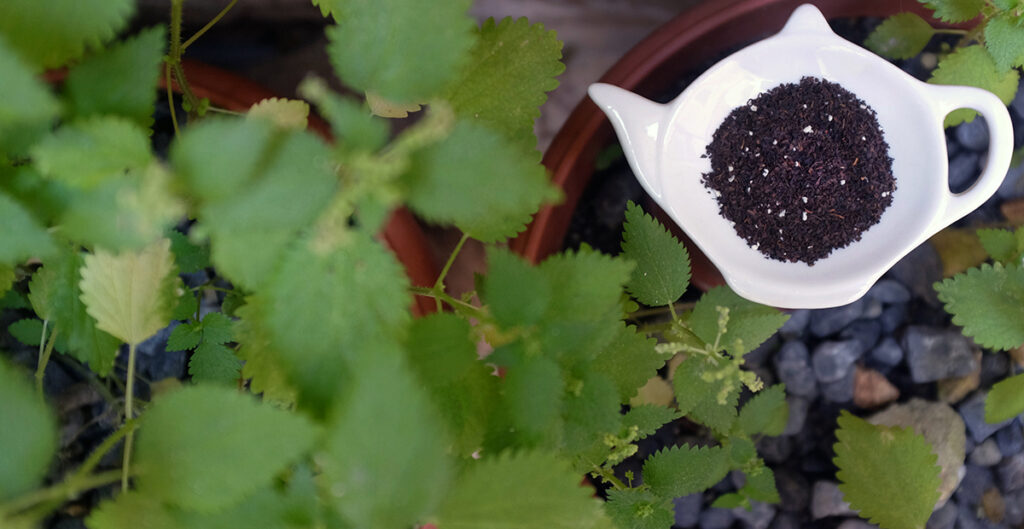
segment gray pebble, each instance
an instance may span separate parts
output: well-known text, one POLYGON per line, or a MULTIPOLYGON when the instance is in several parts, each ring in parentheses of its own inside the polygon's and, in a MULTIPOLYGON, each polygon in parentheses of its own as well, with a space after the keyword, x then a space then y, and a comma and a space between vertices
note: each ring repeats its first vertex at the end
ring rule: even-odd
POLYGON ((732 524, 735 519, 733 512, 729 509, 711 508, 700 513, 699 524, 700 529, 728 529, 732 524))
POLYGON ((838 483, 823 480, 814 482, 811 499, 811 508, 812 518, 816 520, 830 516, 850 516, 856 514, 843 499, 843 495, 838 487, 838 483))
POLYGON ((958 507, 955 502, 949 501, 942 507, 934 511, 928 520, 926 525, 926 529, 953 529, 957 519, 958 507))
POLYGON ((845 339, 850 339, 858 341, 864 351, 868 350, 877 343, 882 331, 881 324, 874 320, 861 319, 853 322, 841 331, 839 337, 845 339))
POLYGON ((988 127, 983 117, 979 116, 972 121, 963 123, 955 128, 955 136, 957 140, 962 146, 975 151, 983 151, 987 149, 989 141, 989 132, 988 127))
POLYGON ((783 432, 785 436, 795 435, 803 429, 810 405, 810 400, 796 395, 790 395, 786 397, 789 413, 786 426, 783 432))
POLYGON ((1024 451, 1024 431, 1018 421, 1015 421, 996 432, 995 439, 1002 457, 1010 457, 1015 455, 1024 451))
POLYGON ((1024 116, 1024 85, 1018 87, 1018 90, 1014 98, 1011 102, 1009 106, 1020 116, 1024 116))
POLYGON ((820 384, 821 393, 823 398, 831 402, 838 403, 846 403, 852 400, 854 392, 854 387, 855 371, 851 368, 842 379, 830 382, 824 382, 820 384))
POLYGON ((863 315, 865 304, 864 298, 861 298, 851 303, 843 306, 819 310, 812 312, 809 324, 810 330, 813 335, 817 337, 822 338, 835 334, 854 321, 863 315))
MULTIPOLYGON (((1024 164, 1018 166, 1009 168, 1003 181, 997 191, 997 196, 1005 200, 1011 200, 1024 196, 1024 180, 1021 179, 1024 174, 1024 164)), ((1024 131, 1024 127, 1015 127, 1015 132, 1017 129, 1024 131)))
POLYGON ((861 317, 864 319, 876 319, 881 315, 884 309, 883 303, 877 299, 868 297, 866 303, 864 311, 861 317))
POLYGON ((743 355, 746 366, 761 366, 779 348, 780 340, 778 334, 771 336, 759 346, 743 355))
POLYGON ((884 333, 894 333, 906 320, 907 309, 905 304, 894 304, 885 308, 878 319, 882 327, 884 333))
POLYGON ((908 326, 903 336, 902 343, 914 382, 921 383, 962 376, 972 373, 980 367, 974 355, 970 340, 955 330, 916 325, 908 326))
POLYGON ((1024 525, 1024 489, 1011 492, 1004 494, 1005 512, 1003 521, 1012 527, 1019 527, 1024 525))
POLYGON ((875 283, 868 292, 867 296, 872 297, 886 304, 905 303, 910 301, 911 295, 909 290, 900 282, 890 279, 882 279, 875 283))
POLYGON ((1003 456, 995 440, 990 438, 975 447, 970 453, 968 460, 971 464, 985 467, 989 467, 995 465, 1000 462, 1003 456))
POLYGON ((983 355, 981 363, 981 377, 980 386, 986 387, 1005 378, 1009 374, 1010 368, 1010 361, 1007 355, 1000 353, 987 353, 983 355))
POLYGON ((785 511, 798 513, 804 511, 808 506, 810 499, 810 485, 801 473, 784 468, 775 470, 775 480, 780 499, 779 505, 781 510, 785 511))
POLYGON ((1004 493, 1024 489, 1024 453, 1020 453, 1011 457, 1004 459, 1002 463, 996 467, 1001 489, 1004 493))
POLYGON ((786 389, 789 394, 813 398, 817 396, 817 382, 809 361, 809 355, 806 345, 796 340, 784 343, 775 356, 776 373, 782 383, 786 384, 786 389))
POLYGON ((901 362, 904 354, 902 349, 896 340, 890 336, 886 336, 870 351, 869 355, 871 359, 881 364, 889 366, 895 366, 901 362))
POLYGON ((769 529, 801 529, 801 525, 799 520, 796 515, 784 512, 780 512, 775 517, 769 529))
POLYGON ((768 529, 777 511, 776 506, 758 501, 751 501, 752 509, 748 511, 742 507, 737 507, 732 510, 734 515, 742 524, 747 529, 768 529))
POLYGON ((958 529, 987 529, 978 517, 975 510, 969 506, 962 504, 959 506, 956 527, 958 529))
POLYGON ((957 410, 963 419, 968 431, 975 442, 980 443, 996 432, 1010 423, 1013 419, 1012 418, 995 424, 988 423, 985 419, 984 414, 984 408, 987 392, 983 391, 978 391, 961 403, 957 410))
POLYGON ((965 472, 958 488, 955 493, 956 500, 962 506, 975 506, 979 504, 982 496, 986 490, 993 486, 994 480, 992 471, 988 468, 969 464, 965 466, 965 472))
POLYGON ((812 357, 812 362, 815 375, 818 381, 824 383, 837 381, 846 377, 852 370, 854 363, 858 360, 865 349, 858 340, 845 340, 843 341, 829 341, 823 342, 816 347, 812 357))
POLYGON ((698 524, 701 512, 703 497, 702 493, 695 493, 685 496, 676 498, 673 500, 675 516, 675 526, 687 528, 696 526, 698 524))
POLYGON ((943 278, 943 269, 941 259, 931 243, 925 242, 910 252, 892 267, 888 273, 889 277, 902 283, 911 291, 913 295, 922 299, 932 306, 941 306, 932 285, 943 278))
POLYGON ((965 151, 958 154, 951 159, 949 163, 949 188, 951 192, 958 193, 967 189, 974 180, 978 172, 979 162, 979 156, 977 153, 965 151))
POLYGON ((811 311, 807 309, 798 309, 789 313, 789 318, 779 330, 778 334, 787 339, 799 338, 807 326, 810 319, 811 311))
POLYGON ((793 440, 788 436, 783 435, 779 436, 769 436, 763 437, 757 441, 757 453, 767 462, 773 464, 780 464, 786 462, 793 453, 793 440))

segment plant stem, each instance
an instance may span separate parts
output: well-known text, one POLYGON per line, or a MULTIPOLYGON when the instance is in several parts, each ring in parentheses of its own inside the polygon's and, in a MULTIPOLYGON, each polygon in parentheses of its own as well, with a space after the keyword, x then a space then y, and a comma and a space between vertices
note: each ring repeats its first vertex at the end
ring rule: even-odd
POLYGON ((171 74, 171 68, 169 63, 165 67, 165 81, 168 103, 171 118, 174 131, 176 137, 180 135, 180 131, 177 118, 173 97, 171 74))
POLYGON ((181 65, 181 58, 183 50, 181 46, 181 32, 183 4, 184 0, 171 0, 170 44, 167 59, 167 66, 174 78, 189 110, 189 118, 193 119, 198 116, 198 110, 200 106, 200 100, 192 91, 188 83, 181 65))
POLYGON ((38 504, 55 500, 65 500, 72 499, 82 492, 95 488, 117 482, 121 473, 120 469, 92 475, 80 476, 74 476, 60 483, 44 489, 36 490, 0 506, 0 519, 5 515, 10 515, 18 513, 38 504))
POLYGON ((451 305, 456 309, 460 309, 469 313, 473 316, 481 317, 485 314, 481 308, 466 302, 457 299, 445 293, 426 287, 411 287, 410 290, 413 294, 437 299, 445 302, 451 305))
POLYGON ((37 362, 37 368, 35 374, 35 380, 38 397, 42 400, 44 398, 43 383, 46 368, 52 348, 46 348, 43 346, 47 344, 46 338, 48 319, 44 319, 40 338, 38 359, 37 362))
POLYGON ((934 29, 934 33, 939 34, 965 35, 968 33, 967 30, 959 29, 947 28, 949 29, 942 28, 934 29))
MULTIPOLYGON (((433 289, 438 292, 444 292, 444 280, 446 277, 458 255, 469 238, 468 234, 463 234, 451 253, 448 259, 435 282, 433 289)), ((442 302, 439 296, 435 298, 437 309, 440 312, 442 308, 442 302)))
MULTIPOLYGON (((136 344, 132 342, 129 346, 129 353, 128 366, 126 380, 125 415, 126 424, 133 419, 134 389, 135 366, 136 360, 136 344)), ((130 471, 130 463, 134 429, 129 429, 126 434, 126 439, 124 447, 122 462, 122 478, 121 480, 122 492, 126 492, 128 487, 128 479, 130 471)))
POLYGON ((202 35, 210 29, 233 8, 237 1, 238 0, 231 0, 231 2, 224 8, 211 20, 181 45, 181 52, 183 52, 202 35))
POLYGON ((100 462, 105 455, 123 438, 136 429, 138 420, 134 419, 128 419, 124 425, 105 439, 89 456, 85 461, 75 472, 72 479, 82 478, 90 473, 100 462))
POLYGON ((595 465, 592 473, 598 477, 611 484, 617 489, 622 490, 630 488, 611 473, 605 469, 595 465))

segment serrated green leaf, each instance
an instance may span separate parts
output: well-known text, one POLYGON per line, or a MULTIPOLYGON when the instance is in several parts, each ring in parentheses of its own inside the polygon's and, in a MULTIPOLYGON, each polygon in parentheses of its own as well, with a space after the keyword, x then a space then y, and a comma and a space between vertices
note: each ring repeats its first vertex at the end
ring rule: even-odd
POLYGON ((43 324, 41 320, 34 318, 26 318, 14 322, 9 325, 7 329, 9 334, 23 344, 29 346, 40 346, 43 324))
POLYGON ((683 416, 677 410, 667 407, 647 404, 631 408, 624 416, 622 420, 623 424, 628 427, 636 426, 638 429, 638 439, 642 439, 653 434, 664 425, 665 425, 683 416))
POLYGON ((276 275, 266 287, 266 321, 274 349, 278 352, 292 380, 311 406, 322 407, 329 404, 342 386, 339 381, 349 373, 347 363, 358 355, 366 355, 366 348, 389 347, 401 341, 410 318, 411 299, 408 290, 409 282, 401 265, 394 256, 369 234, 353 233, 344 244, 325 253, 313 248, 308 241, 300 241, 285 257, 276 275))
POLYGON ((405 365, 400 350, 367 350, 354 366, 359 376, 353 377, 347 399, 329 419, 322 463, 326 489, 335 491, 331 499, 336 509, 355 527, 399 528, 412 526, 426 515, 433 513, 447 488, 452 466, 445 451, 448 444, 441 420, 428 397, 405 365), (393 500, 402 497, 401 503, 393 500))
POLYGON ((780 499, 777 489, 773 471, 762 463, 757 468, 751 471, 745 471, 746 482, 740 490, 739 493, 749 499, 766 503, 778 503, 780 499))
POLYGON ((675 302, 685 291, 690 281, 690 263, 688 254, 684 246, 656 220, 644 213, 641 207, 630 201, 626 210, 626 220, 624 226, 622 248, 624 256, 637 264, 626 287, 632 296, 644 304, 653 306, 666 305, 675 302))
POLYGON ((101 376, 107 376, 112 369, 120 344, 117 339, 97 328, 97 323, 88 313, 82 300, 79 286, 82 258, 80 254, 66 249, 59 252, 52 258, 44 261, 43 267, 36 271, 29 284, 29 297, 32 307, 41 318, 49 320, 52 327, 58 329, 59 334, 67 337, 67 351, 80 361, 87 364, 91 370, 101 376))
POLYGON ((985 420, 989 423, 998 423, 1024 413, 1024 374, 1019 374, 1007 378, 993 385, 985 401, 985 420))
POLYGON ((210 266, 209 259, 209 248, 205 245, 196 244, 190 240, 188 236, 176 230, 170 230, 167 235, 171 242, 171 250, 174 255, 176 265, 180 273, 190 274, 204 269, 210 266))
POLYGON ((720 446, 708 447, 696 447, 684 444, 663 449, 649 457, 644 463, 642 472, 644 483, 649 486, 651 491, 660 496, 667 497, 679 497, 706 490, 725 477, 729 470, 728 455, 720 446))
POLYGON ((325 0, 337 23, 326 31, 329 41, 327 52, 334 70, 346 85, 365 92, 375 92, 386 99, 398 102, 415 102, 424 101, 437 94, 457 73, 466 60, 473 43, 473 22, 467 13, 469 0, 445 0, 433 3, 430 10, 423 10, 421 4, 413 0, 359 0, 342 2, 325 0))
POLYGON ((985 348, 1004 350, 1013 348, 1024 344, 1024 269, 1017 267, 1005 267, 998 263, 992 265, 986 264, 935 284, 934 287, 947 312, 953 315, 953 323, 963 327, 963 332, 985 348))
POLYGON ((190 322, 179 325, 173 328, 168 338, 166 348, 167 351, 183 351, 195 348, 202 341, 202 325, 198 323, 194 323, 190 322))
POLYGON ((233 330, 234 324, 232 320, 222 313, 218 312, 210 312, 203 317, 202 322, 203 343, 223 344, 233 341, 233 330))
POLYGON ((500 529, 511 527, 522 529, 586 529, 595 527, 604 519, 600 500, 592 497, 592 488, 580 486, 580 476, 571 470, 566 463, 550 454, 542 452, 507 453, 487 458, 470 464, 448 493, 438 513, 438 526, 450 529, 500 529))
POLYGON ((51 68, 61 66, 69 60, 80 57, 87 48, 95 48, 116 35, 128 22, 134 12, 135 5, 132 0, 53 0, 42 2, 31 0, 5 0, 0 7, 0 33, 18 52, 41 68, 51 68))
POLYGON ((0 191, 0 224, 3 228, 0 232, 0 263, 11 265, 17 264, 31 257, 46 258, 51 256, 56 252, 57 248, 47 230, 19 203, 4 192, 0 191))
POLYGON ((730 431, 737 418, 736 408, 741 387, 740 381, 733 375, 718 379, 705 380, 703 375, 708 372, 721 370, 727 361, 697 356, 690 356, 677 367, 673 379, 673 387, 680 412, 694 420, 720 433, 725 433, 730 431))
POLYGON ((565 397, 563 412, 564 421, 563 454, 576 460, 585 460, 585 469, 593 469, 594 462, 587 460, 588 456, 596 450, 603 452, 608 451, 603 440, 605 436, 618 433, 622 427, 622 418, 619 401, 613 383, 605 376, 598 373, 589 373, 581 380, 570 387, 570 393, 565 397))
POLYGON ((689 320, 689 326, 697 337, 709 344, 719 343, 720 347, 734 356, 741 356, 754 349, 770 337, 785 323, 789 316, 774 308, 758 304, 742 298, 726 286, 714 288, 705 293, 697 303, 689 320), (728 308, 728 321, 725 333, 718 337, 720 313, 718 307, 728 308))
POLYGON ((305 101, 275 97, 264 99, 252 105, 246 115, 252 119, 267 119, 276 126, 283 129, 304 130, 307 125, 310 110, 309 105, 305 101))
POLYGON ((96 320, 98 328, 130 344, 140 343, 167 325, 176 298, 172 290, 174 286, 173 262, 169 239, 161 239, 139 252, 127 252, 116 255, 100 250, 84 258, 79 287, 82 293, 81 297, 88 313, 96 320))
POLYGON ((909 59, 921 53, 933 35, 934 30, 929 23, 915 13, 906 12, 890 16, 877 26, 865 41, 865 46, 876 53, 890 59, 909 59))
POLYGON ((939 498, 940 468, 936 465, 937 457, 924 437, 910 429, 873 425, 843 410, 838 420, 837 441, 834 447, 836 455, 834 462, 838 468, 837 477, 841 482, 839 487, 845 499, 861 516, 884 529, 923 529, 939 498), (899 480, 879 480, 882 475, 899 475, 899 480))
POLYGON ((488 418, 495 403, 499 379, 491 374, 491 370, 478 357, 476 346, 471 340, 471 329, 467 321, 453 314, 439 313, 415 320, 411 325, 406 342, 411 368, 433 399, 453 436, 453 452, 462 456, 468 456, 481 447, 488 425, 488 418))
POLYGON ((498 323, 509 329, 519 326, 528 326, 538 322, 546 312, 552 288, 547 278, 539 268, 532 266, 520 257, 507 250, 496 247, 488 247, 487 252, 488 273, 483 280, 483 297, 498 323))
POLYGON ((161 26, 141 30, 137 35, 109 47, 101 52, 89 56, 69 69, 67 78, 64 83, 64 90, 68 103, 70 113, 76 117, 110 114, 126 117, 142 127, 152 126, 157 86, 166 40, 165 29, 161 26))
POLYGON ((562 436, 563 423, 562 416, 564 405, 564 382, 560 368, 553 360, 545 357, 538 357, 528 359, 510 368, 504 378, 503 394, 504 402, 503 410, 515 431, 515 439, 505 433, 501 433, 502 441, 510 445, 527 446, 557 446, 562 436))
POLYGON ((183 293, 178 299, 171 314, 171 319, 178 320, 188 321, 197 316, 199 308, 199 302, 196 293, 191 291, 185 291, 183 281, 180 285, 183 293))
POLYGON ((231 386, 236 386, 241 374, 242 362, 231 349, 219 343, 204 341, 196 349, 189 362, 189 373, 192 378, 193 382, 203 383, 207 382, 231 386))
POLYGON ((501 241, 523 230, 542 203, 556 200, 560 194, 550 183, 543 167, 523 155, 523 151, 495 132, 478 123, 459 118, 449 137, 439 143, 421 150, 412 157, 409 170, 403 177, 408 194, 408 203, 415 212, 434 222, 453 224, 467 234, 484 242, 501 241))
POLYGON ((37 395, 22 373, 0 360, 0 411, 0 424, 9 426, 0 429, 0 500, 5 500, 27 491, 40 484, 57 448, 57 426, 54 414, 37 395))
POLYGON ((776 384, 759 392, 745 404, 740 412, 737 424, 741 432, 749 436, 757 434, 763 434, 769 436, 779 436, 785 428, 788 418, 788 409, 785 392, 785 386, 781 384, 776 384))
POLYGON ((739 436, 734 436, 727 439, 725 446, 729 453, 730 466, 735 469, 740 469, 749 468, 752 462, 757 462, 758 458, 755 445, 751 439, 739 436))
POLYGON ((994 60, 996 65, 1000 72, 1005 72, 1016 66, 1021 65, 1024 58, 1024 28, 1019 26, 1014 16, 1010 14, 1004 14, 991 18, 985 25, 985 45, 994 60))
POLYGON ((961 22, 973 19, 980 14, 984 4, 984 0, 917 0, 935 12, 935 17, 947 22, 961 22))
POLYGON ((978 229, 977 234, 982 246, 991 258, 1005 265, 1010 264, 1018 258, 1023 249, 1019 247, 1018 240, 1014 233, 1008 230, 996 229, 978 229))
POLYGON ((710 506, 711 508, 730 509, 741 507, 749 507, 749 499, 738 493, 727 493, 717 498, 710 506))
POLYGON ((288 248, 313 221, 330 201, 337 186, 337 179, 332 169, 329 149, 320 139, 305 131, 273 131, 273 126, 263 120, 211 120, 187 128, 172 151, 172 160, 179 173, 200 200, 199 219, 210 235, 212 260, 219 272, 236 284, 251 290, 260 287, 274 274, 288 248))
MULTIPOLYGON (((0 86, 0 152, 20 153, 34 142, 36 137, 48 131, 50 124, 58 116, 60 105, 49 89, 41 80, 36 78, 30 67, 14 50, 4 38, 0 28, 0 78, 4 79, 0 86)), ((10 7, 7 2, 0 7, 0 18, 4 18, 2 13, 10 7)), ((7 22, 0 20, 0 27, 7 22)))
POLYGON ((341 96, 329 90, 326 82, 318 78, 308 78, 299 85, 298 92, 304 98, 315 103, 321 116, 329 122, 339 149, 346 152, 360 151, 369 152, 376 151, 386 143, 390 132, 386 121, 375 116, 362 104, 350 98, 341 96))
POLYGON ((242 377, 250 380, 249 389, 255 394, 261 394, 264 400, 286 407, 292 406, 297 400, 297 391, 288 379, 286 370, 278 353, 271 343, 269 332, 265 323, 265 304, 259 297, 250 297, 246 304, 236 310, 236 314, 240 319, 235 328, 236 340, 240 344, 236 354, 243 360, 242 377))
POLYGON ((648 491, 636 489, 613 489, 608 492, 608 500, 604 507, 619 529, 668 529, 673 525, 675 518, 673 505, 670 499, 662 498, 648 491))
MULTIPOLYGON (((1016 70, 1001 73, 990 54, 980 45, 958 48, 947 56, 942 57, 928 82, 934 84, 975 86, 992 92, 1002 100, 1004 104, 1009 104, 1016 93, 1020 76, 1016 70)), ((945 117, 945 126, 950 127, 966 121, 972 121, 977 114, 975 111, 967 109, 957 109, 945 117)))
POLYGON ((183 388, 155 401, 144 417, 144 425, 139 434, 136 464, 145 470, 136 478, 139 491, 187 509, 208 512, 236 504, 248 494, 270 483, 272 478, 311 447, 316 437, 315 427, 301 415, 274 409, 232 389, 211 384, 183 388))
POLYGON ((655 350, 655 340, 646 336, 633 327, 620 322, 616 326, 616 331, 611 341, 597 355, 590 364, 590 369, 607 376, 615 383, 620 401, 624 403, 629 401, 637 392, 665 363, 666 357, 655 350))
POLYGON ((533 130, 534 122, 540 115, 539 107, 547 100, 546 93, 556 89, 559 83, 555 78, 565 70, 561 60, 562 45, 553 31, 546 30, 542 24, 532 24, 525 18, 505 18, 498 24, 490 17, 482 25, 468 62, 462 69, 460 76, 447 87, 444 96, 451 104, 457 115, 477 121, 502 134, 528 151, 535 149, 537 141, 533 130))
POLYGON ((540 268, 550 282, 553 292, 553 298, 547 314, 554 317, 585 319, 599 318, 605 315, 609 310, 618 308, 623 285, 627 282, 634 265, 629 261, 608 256, 592 250, 581 249, 575 252, 566 252, 552 256, 541 263, 540 268))

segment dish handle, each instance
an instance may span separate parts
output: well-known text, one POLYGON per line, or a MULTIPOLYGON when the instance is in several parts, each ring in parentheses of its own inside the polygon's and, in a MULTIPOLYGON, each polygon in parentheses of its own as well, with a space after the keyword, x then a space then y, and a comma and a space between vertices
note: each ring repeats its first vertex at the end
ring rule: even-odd
POLYGON ((941 124, 949 112, 963 108, 975 110, 983 116, 989 131, 989 143, 987 163, 977 180, 966 190, 960 193, 950 192, 945 210, 940 214, 934 231, 944 228, 977 208, 992 196, 1000 186, 1008 171, 1013 149, 1013 129, 1006 106, 993 94, 980 88, 957 86, 925 85, 934 110, 941 124))

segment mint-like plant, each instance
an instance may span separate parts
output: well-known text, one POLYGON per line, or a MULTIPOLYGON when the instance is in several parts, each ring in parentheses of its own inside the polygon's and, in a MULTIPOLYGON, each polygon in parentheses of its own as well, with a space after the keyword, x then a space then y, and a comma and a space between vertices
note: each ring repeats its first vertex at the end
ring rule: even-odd
POLYGON ((746 485, 717 504, 735 506, 778 499, 773 476, 753 447, 758 436, 780 434, 788 417, 782 386, 767 387, 743 366, 743 357, 783 325, 785 314, 744 300, 726 288, 713 289, 694 305, 676 304, 691 277, 686 249, 637 205, 628 206, 622 256, 606 256, 585 247, 533 265, 496 244, 487 247, 489 270, 473 293, 455 298, 445 286, 446 272, 468 238, 497 244, 520 232, 541 204, 559 197, 540 163, 531 126, 562 67, 561 44, 551 32, 524 19, 473 23, 466 0, 443 0, 426 9, 412 0, 319 0, 316 4, 335 21, 328 29, 330 61, 345 84, 366 94, 366 102, 332 92, 321 79, 306 80, 299 91, 332 126, 330 142, 304 129, 310 107, 301 101, 267 100, 243 116, 227 115, 192 92, 180 59, 211 23, 186 40, 181 33, 183 1, 172 0, 169 28, 150 28, 118 41, 134 11, 131 0, 9 1, 0 5, 0 250, 1 306, 19 314, 8 333, 39 352, 34 389, 19 368, 0 360, 0 501, 0 527, 33 528, 65 502, 97 488, 103 500, 85 519, 89 529, 151 527, 405 527, 432 522, 440 527, 670 527, 674 497, 707 489, 735 469, 746 474, 746 485), (107 400, 117 427, 82 463, 64 472, 51 469, 57 444, 56 415, 43 398, 43 377, 54 354, 75 367, 107 400), (411 287, 397 258, 376 238, 392 209, 403 204, 430 221, 457 227, 465 234, 433 287, 411 287), (171 326, 165 349, 189 352, 189 384, 150 384, 150 394, 137 393, 139 344, 171 326), (707 429, 707 446, 669 446, 644 462, 644 476, 618 475, 615 466, 638 452, 637 442, 684 415, 707 429), (168 98, 176 135, 166 160, 154 154, 149 137, 157 94, 168 98), (686 358, 673 367, 676 407, 644 403, 637 390, 649 383, 677 352, 686 358), (413 296, 433 297, 440 312, 414 320, 410 309, 413 296), (424 114, 395 136, 376 112, 389 115, 424 114), (172 94, 157 90, 159 76, 179 87, 187 120, 176 113, 172 94), (67 68, 63 86, 49 86, 39 74, 55 66, 67 68), (609 492, 604 504, 579 482, 586 475, 609 492), (653 308, 662 319, 641 321, 638 302, 653 308), (210 311, 209 297, 220 296, 219 310, 210 311), (741 405, 744 390, 757 394, 741 405))

